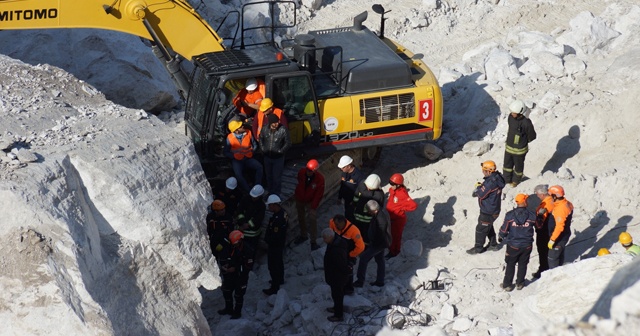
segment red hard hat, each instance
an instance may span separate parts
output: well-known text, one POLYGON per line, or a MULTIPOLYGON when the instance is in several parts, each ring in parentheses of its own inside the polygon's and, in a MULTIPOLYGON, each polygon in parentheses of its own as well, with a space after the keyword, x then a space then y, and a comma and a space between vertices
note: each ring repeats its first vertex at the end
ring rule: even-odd
POLYGON ((389 181, 397 185, 403 185, 404 181, 403 175, 398 173, 396 173, 391 176, 389 181))
POLYGON ((307 162, 306 167, 308 170, 315 171, 317 170, 319 166, 319 162, 317 160, 313 159, 312 159, 307 162))
POLYGON ((244 238, 244 236, 243 232, 238 230, 233 230, 229 235, 229 240, 231 243, 232 244, 236 244, 239 240, 244 238))

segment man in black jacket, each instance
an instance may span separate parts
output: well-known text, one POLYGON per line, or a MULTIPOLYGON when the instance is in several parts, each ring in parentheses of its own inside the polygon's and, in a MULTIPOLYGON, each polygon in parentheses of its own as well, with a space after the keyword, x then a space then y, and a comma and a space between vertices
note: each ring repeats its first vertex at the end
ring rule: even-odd
POLYGON ((341 177, 340 188, 338 194, 338 204, 344 202, 344 215, 349 222, 354 222, 354 215, 353 217, 354 207, 353 200, 356 190, 365 177, 363 173, 354 165, 352 157, 345 155, 339 159, 338 167, 342 172, 341 177))
POLYGON ((262 225, 266 212, 266 206, 263 200, 264 188, 260 185, 255 185, 251 190, 249 194, 244 196, 241 200, 239 204, 234 218, 238 227, 244 234, 244 240, 251 246, 254 251, 257 251, 262 230, 262 225))
POLYGON ((266 201, 269 211, 273 212, 268 224, 265 235, 265 241, 268 245, 267 258, 268 256, 268 267, 271 278, 271 287, 262 291, 267 295, 272 295, 277 293, 280 287, 284 282, 284 263, 283 256, 286 240, 286 234, 288 227, 288 216, 281 204, 281 198, 277 195, 270 195, 266 201))
POLYGON ((322 236, 324 241, 327 245, 326 251, 324 257, 324 262, 325 280, 331 289, 331 295, 334 303, 333 307, 327 308, 328 312, 333 313, 333 315, 326 318, 332 322, 339 322, 344 320, 343 313, 344 307, 343 302, 345 293, 344 290, 351 271, 349 265, 349 250, 347 240, 330 228, 327 228, 322 231, 322 236))
POLYGON ((505 182, 513 187, 517 186, 521 181, 524 175, 524 165, 525 157, 528 151, 528 143, 536 139, 536 133, 532 122, 524 114, 526 107, 524 103, 520 100, 516 100, 510 104, 509 108, 511 113, 508 118, 508 131, 505 150, 503 169, 505 182))
POLYGON ((206 216, 207 226, 207 232, 209 236, 212 252, 220 267, 220 257, 230 250, 230 245, 228 239, 229 234, 233 229, 233 224, 231 216, 226 211, 226 204, 221 200, 213 200, 211 207, 212 211, 206 216))
POLYGON ((263 127, 259 136, 259 142, 263 155, 264 165, 268 187, 269 194, 273 194, 280 195, 281 189, 282 174, 284 169, 285 157, 286 152, 291 146, 291 142, 288 128, 280 124, 279 118, 275 113, 271 113, 267 116, 268 124, 263 127))
POLYGON ((384 250, 390 245, 390 221, 388 213, 384 210, 380 208, 380 204, 375 200, 369 200, 366 204, 366 208, 372 217, 369 227, 369 232, 365 241, 366 246, 364 251, 360 256, 357 274, 357 279, 353 284, 354 287, 363 287, 366 275, 367 265, 373 257, 377 265, 376 281, 370 283, 371 285, 380 287, 384 286, 385 266, 384 250))
POLYGON ((380 188, 381 180, 377 174, 370 174, 358 187, 353 198, 353 202, 354 206, 353 211, 354 220, 353 224, 358 227, 365 242, 369 241, 368 235, 369 233, 369 225, 373 216, 370 213, 366 205, 369 200, 374 200, 380 204, 385 204, 385 196, 384 191, 380 188))
POLYGON ((469 254, 474 254, 483 253, 485 249, 484 243, 487 238, 489 241, 488 249, 496 251, 500 249, 496 239, 496 235, 493 224, 500 214, 502 190, 505 186, 505 182, 501 174, 496 170, 496 166, 494 161, 489 160, 481 163, 484 179, 483 183, 477 182, 472 197, 477 197, 480 209, 480 213, 478 219, 478 223, 476 227, 475 243, 474 247, 466 251, 469 254))
POLYGON ((244 242, 244 236, 242 232, 238 230, 233 230, 228 237, 232 247, 230 252, 223 258, 220 267, 222 275, 222 283, 221 287, 225 303, 225 308, 217 312, 221 315, 231 315, 231 319, 236 319, 240 318, 243 305, 243 298, 246 292, 248 282, 249 274, 253 267, 254 261, 254 252, 251 246, 244 242), (235 297, 235 307, 233 303, 235 297))
POLYGON ((514 276, 516 264, 518 264, 518 271, 516 281, 517 290, 521 290, 525 285, 525 277, 534 239, 534 234, 536 222, 536 217, 535 213, 527 209, 527 200, 528 196, 524 194, 516 194, 515 201, 518 207, 506 213, 504 221, 499 233, 499 238, 500 243, 506 236, 506 250, 505 261, 507 265, 503 282, 501 283, 501 287, 506 291, 512 291, 514 287, 512 281, 514 276))

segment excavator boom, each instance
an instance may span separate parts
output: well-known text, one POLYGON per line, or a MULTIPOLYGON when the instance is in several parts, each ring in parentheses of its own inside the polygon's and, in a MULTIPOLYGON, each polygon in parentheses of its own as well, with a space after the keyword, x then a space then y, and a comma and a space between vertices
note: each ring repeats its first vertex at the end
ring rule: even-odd
POLYGON ((222 40, 204 19, 184 0, 0 0, 0 30, 26 29, 73 28, 94 28, 118 31, 139 36, 149 40, 154 40, 149 28, 155 33, 163 46, 171 49, 190 61, 194 55, 225 50, 222 40))

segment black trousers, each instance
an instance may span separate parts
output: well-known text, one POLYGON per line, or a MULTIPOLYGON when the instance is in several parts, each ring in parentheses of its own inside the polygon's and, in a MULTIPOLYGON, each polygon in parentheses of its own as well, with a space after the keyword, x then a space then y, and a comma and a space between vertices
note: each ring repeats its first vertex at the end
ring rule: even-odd
POLYGON ((234 298, 235 300, 235 309, 239 311, 242 309, 243 303, 243 298, 246 292, 247 282, 239 273, 235 272, 236 273, 226 274, 222 276, 222 283, 221 288, 225 302, 225 308, 232 310, 234 298))
POLYGON ((549 250, 548 255, 548 260, 549 270, 559 266, 563 266, 565 257, 564 254, 566 245, 568 241, 568 236, 559 241, 555 242, 553 249, 549 250))
POLYGON ((272 282, 271 285, 272 288, 279 289, 280 285, 284 283, 284 259, 283 261, 284 246, 269 246, 267 253, 268 263, 268 267, 272 282))
POLYGON ((506 287, 511 286, 515 272, 516 263, 518 265, 518 269, 517 273, 516 284, 524 284, 527 268, 532 250, 532 246, 518 248, 508 245, 507 245, 505 257, 506 267, 505 275, 503 281, 503 285, 506 287))
POLYGON ((496 233, 493 227, 493 223, 494 223, 498 216, 499 215, 492 215, 481 213, 478 218, 478 223, 476 227, 475 248, 478 250, 482 250, 484 247, 485 239, 488 238, 491 246, 496 245, 496 233))
POLYGON ((542 228, 542 229, 536 232, 536 244, 539 260, 539 267, 538 272, 542 273, 543 272, 549 269, 549 265, 548 258, 549 250, 547 245, 550 238, 546 228, 542 228))
POLYGON ((331 292, 331 296, 334 303, 334 316, 339 317, 343 317, 344 307, 345 284, 338 284, 336 285, 330 285, 331 292))
POLYGON ((505 152, 504 156, 503 171, 503 176, 506 183, 514 182, 519 183, 523 177, 524 167, 525 158, 526 154, 520 155, 516 155, 505 152))

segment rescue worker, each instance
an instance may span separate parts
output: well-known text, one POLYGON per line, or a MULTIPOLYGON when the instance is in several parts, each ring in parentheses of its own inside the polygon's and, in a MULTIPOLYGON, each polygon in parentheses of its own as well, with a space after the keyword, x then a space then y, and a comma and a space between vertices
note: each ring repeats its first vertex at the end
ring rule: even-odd
POLYGON ((229 122, 228 127, 231 133, 227 137, 223 151, 225 156, 231 159, 232 167, 238 183, 243 191, 247 193, 251 188, 244 177, 244 172, 247 168, 254 172, 254 184, 262 184, 263 166, 253 157, 254 153, 257 148, 257 143, 253 138, 251 132, 245 129, 243 123, 237 120, 233 120, 229 122))
POLYGON ((268 119, 267 119, 269 115, 276 115, 279 119, 280 124, 285 128, 288 129, 288 123, 285 115, 282 110, 282 109, 275 107, 273 101, 269 98, 264 98, 260 104, 259 110, 253 122, 252 129, 256 139, 260 139, 260 135, 264 127, 269 123, 268 119))
POLYGON ((255 78, 248 78, 244 88, 239 91, 233 101, 241 116, 245 118, 253 118, 256 112, 259 108, 259 105, 264 97, 264 91, 259 89, 264 86, 264 82, 255 78))
POLYGON ((224 252, 229 250, 230 246, 227 237, 233 229, 233 224, 231 216, 226 211, 225 203, 221 200, 214 200, 211 205, 212 211, 208 214, 206 219, 207 223, 207 232, 209 236, 212 253, 220 265, 220 257, 224 252))
POLYGON ((619 236, 619 241, 621 245, 625 248, 627 254, 628 254, 634 257, 634 258, 640 255, 640 246, 633 244, 633 240, 631 235, 627 232, 622 232, 619 236))
POLYGON ((264 192, 262 185, 256 185, 251 190, 249 194, 244 197, 240 202, 235 217, 238 229, 244 233, 244 238, 254 251, 257 251, 259 245, 259 241, 262 230, 262 225, 266 211, 266 206, 262 199, 264 192))
POLYGON ((527 268, 532 250, 536 221, 536 217, 535 213, 527 209, 527 200, 528 196, 524 194, 517 194, 515 200, 517 207, 505 214, 505 218, 500 230, 498 241, 501 242, 506 239, 506 249, 505 258, 506 266, 505 275, 500 287, 509 292, 514 289, 513 280, 516 264, 518 265, 518 270, 516 280, 516 286, 519 291, 525 286, 525 279, 527 268))
POLYGON ((300 244, 308 239, 307 234, 309 233, 311 240, 311 250, 315 250, 319 247, 316 241, 317 237, 317 210, 324 194, 325 186, 325 182, 324 177, 321 173, 317 171, 319 167, 319 161, 312 159, 307 162, 305 167, 300 169, 297 176, 297 183, 295 191, 295 197, 298 220, 300 227, 300 235, 293 243, 300 244), (309 226, 307 228, 307 216, 309 221, 308 222, 309 226))
POLYGON ((270 195, 266 202, 268 210, 273 213, 266 228, 265 241, 268 245, 267 256, 268 267, 271 278, 271 287, 262 291, 267 295, 272 295, 277 293, 280 287, 284 282, 284 263, 283 256, 286 240, 286 235, 288 227, 288 216, 281 204, 281 198, 277 195, 270 195))
POLYGON ((367 265, 373 257, 377 265, 376 280, 369 284, 373 286, 384 287, 385 265, 384 250, 390 245, 391 227, 390 219, 388 213, 382 209, 380 204, 375 200, 370 200, 366 203, 366 207, 372 217, 369 227, 368 240, 365 240, 365 250, 360 254, 357 275, 357 279, 353 284, 354 287, 363 287, 366 275, 367 265))
POLYGON ((534 191, 535 195, 542 201, 535 210, 536 216, 536 245, 539 261, 539 269, 531 275, 535 279, 540 278, 541 273, 549 269, 548 258, 549 249, 547 245, 550 237, 548 227, 549 215, 553 209, 553 199, 548 193, 548 185, 544 184, 535 186, 534 191))
POLYGON ((350 295, 354 293, 353 280, 353 268, 356 262, 356 258, 361 254, 365 247, 365 245, 360 232, 357 227, 348 221, 344 215, 337 214, 330 220, 329 227, 341 237, 347 240, 349 248, 349 273, 347 282, 345 286, 344 292, 346 295, 350 295))
POLYGON ((280 124, 277 114, 269 114, 267 118, 269 122, 263 128, 261 133, 259 142, 263 155, 263 162, 267 180, 269 193, 279 195, 281 192, 281 187, 282 175, 284 170, 285 160, 285 154, 291 146, 291 141, 288 129, 280 124))
POLYGON ((401 244, 403 231, 407 221, 407 217, 406 212, 416 211, 417 207, 417 203, 408 195, 408 190, 404 185, 404 176, 398 173, 394 173, 390 178, 389 182, 390 186, 389 191, 389 198, 387 202, 386 207, 390 217, 391 225, 392 242, 389 248, 389 252, 385 258, 391 258, 397 256, 401 250, 401 244))
POLYGON ((503 169, 505 182, 513 187, 517 186, 521 181, 524 175, 524 167, 525 157, 528 151, 528 143, 536 139, 536 133, 533 125, 530 119, 525 116, 526 107, 523 101, 519 100, 515 100, 509 106, 510 113, 508 117, 508 130, 505 148, 503 169))
POLYGON ((327 319, 332 322, 338 322, 343 321, 345 287, 347 283, 350 273, 348 244, 346 239, 341 236, 330 228, 325 228, 322 232, 322 237, 327 246, 324 257, 324 264, 325 280, 331 289, 331 295, 334 305, 326 310, 334 315, 328 316, 327 319))
POLYGON ((354 207, 353 200, 357 187, 365 178, 364 174, 354 165, 353 160, 350 156, 344 155, 339 159, 338 167, 342 172, 339 192, 338 193, 338 204, 344 203, 344 209, 345 217, 351 222, 355 221, 353 214, 354 207))
POLYGON ((548 222, 550 239, 548 243, 549 252, 548 259, 550 269, 563 265, 565 248, 569 240, 571 233, 571 224, 573 212, 573 205, 565 197, 565 191, 561 186, 556 185, 549 188, 548 192, 552 196, 553 202, 553 207, 548 222))
POLYGON ((385 204, 385 194, 380 188, 381 178, 376 174, 371 174, 359 185, 353 198, 354 210, 353 214, 354 218, 354 223, 360 231, 365 241, 369 241, 368 235, 369 231, 369 225, 373 216, 369 212, 366 205, 369 200, 374 200, 378 202, 378 204, 385 204))
POLYGON ((485 239, 489 239, 489 245, 487 249, 497 251, 499 247, 496 241, 496 234, 493 225, 500 213, 501 207, 501 197, 505 182, 501 174, 496 170, 496 166, 494 161, 489 160, 481 163, 481 166, 485 181, 476 183, 476 187, 471 195, 477 197, 480 209, 480 213, 478 219, 478 223, 476 227, 475 243, 474 247, 466 251, 469 254, 475 254, 482 253, 486 250, 484 245, 485 239))
POLYGON ((249 274, 253 267, 254 261, 254 252, 249 244, 245 244, 243 232, 234 229, 229 235, 229 240, 231 244, 231 250, 226 258, 223 259, 221 263, 222 283, 221 288, 225 302, 225 308, 217 312, 221 315, 231 315, 231 319, 236 319, 240 318, 243 305, 243 299, 246 292, 248 282, 249 274))
POLYGON ((610 251, 606 248, 600 248, 597 253, 598 258, 600 256, 609 255, 610 253, 610 251))
POLYGON ((224 190, 218 191, 215 195, 215 199, 219 199, 223 201, 225 205, 225 210, 227 214, 231 215, 235 214, 237 207, 239 202, 242 197, 242 193, 238 187, 237 179, 233 176, 226 179, 225 184, 224 190))

